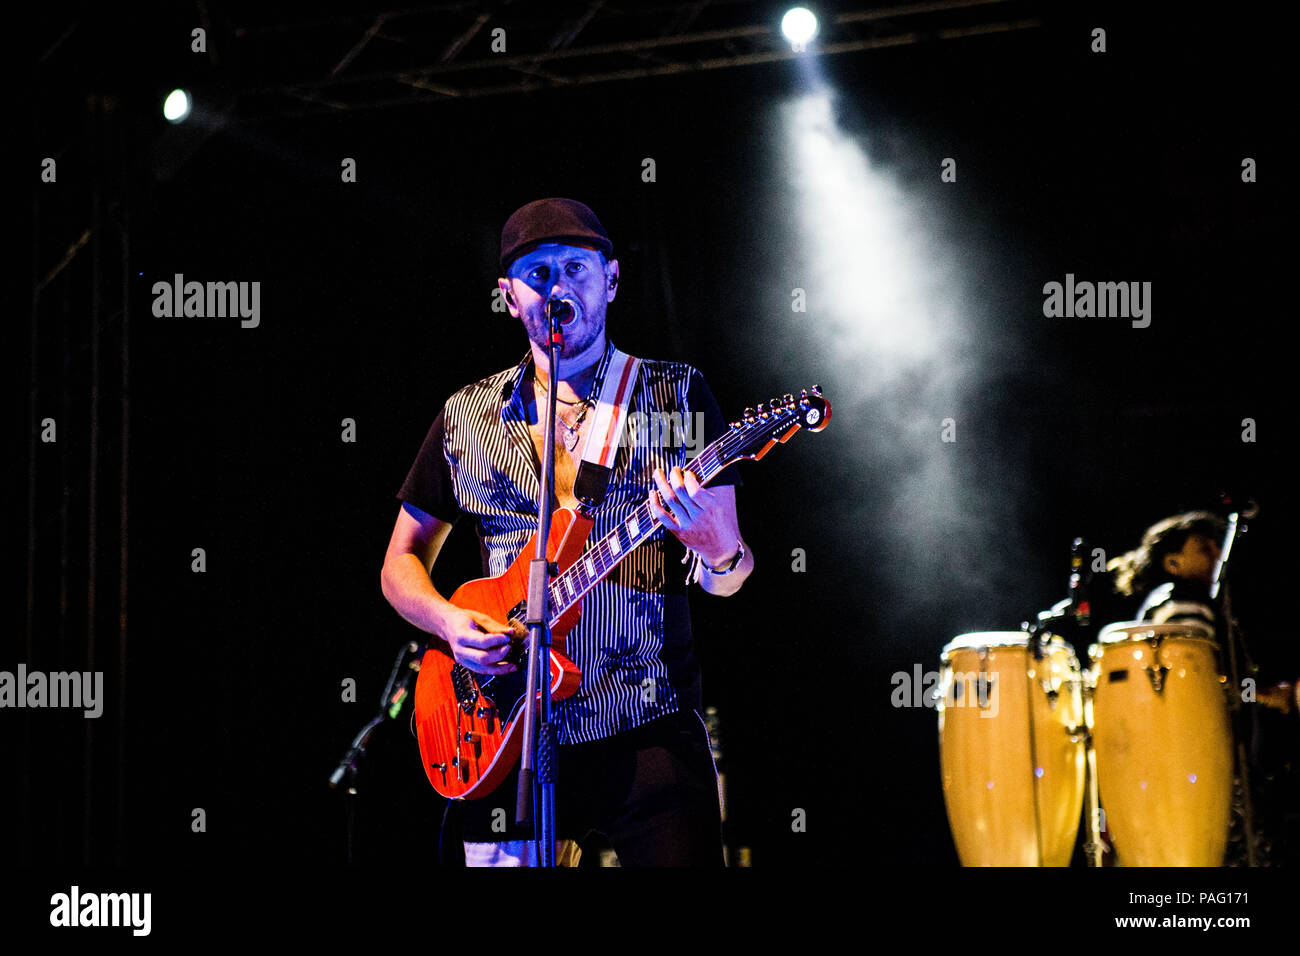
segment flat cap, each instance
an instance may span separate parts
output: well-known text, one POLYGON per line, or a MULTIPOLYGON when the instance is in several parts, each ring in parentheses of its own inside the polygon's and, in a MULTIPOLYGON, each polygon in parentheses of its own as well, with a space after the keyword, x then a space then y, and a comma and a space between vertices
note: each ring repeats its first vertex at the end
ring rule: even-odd
POLYGON ((501 235, 500 262, 503 274, 513 260, 541 244, 555 242, 586 245, 598 249, 608 258, 612 255, 613 243, 593 211, 581 202, 565 198, 546 198, 531 202, 517 209, 506 222, 501 235))

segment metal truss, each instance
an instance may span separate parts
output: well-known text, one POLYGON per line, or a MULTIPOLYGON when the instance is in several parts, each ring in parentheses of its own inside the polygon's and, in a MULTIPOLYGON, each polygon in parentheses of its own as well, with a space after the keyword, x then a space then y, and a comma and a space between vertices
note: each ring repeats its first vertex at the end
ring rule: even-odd
POLYGON ((698 0, 679 4, 567 0, 540 2, 499 0, 493 3, 457 2, 288 22, 240 21, 238 14, 227 14, 224 62, 238 64, 229 112, 243 121, 439 103, 768 64, 803 56, 831 56, 929 42, 1029 30, 1042 26, 1037 3, 1026 0, 936 0, 891 6, 845 3, 811 4, 821 19, 821 33, 806 51, 795 51, 779 34, 779 18, 788 5, 749 0, 698 0))

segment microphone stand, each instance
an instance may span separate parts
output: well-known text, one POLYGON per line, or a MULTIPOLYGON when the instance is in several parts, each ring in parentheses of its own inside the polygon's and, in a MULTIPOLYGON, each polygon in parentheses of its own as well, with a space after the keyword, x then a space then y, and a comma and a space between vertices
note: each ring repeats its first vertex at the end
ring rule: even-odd
POLYGON ((561 302, 552 298, 547 304, 549 331, 548 352, 551 386, 547 391, 546 414, 538 417, 545 424, 538 504, 539 525, 534 558, 530 563, 525 622, 528 628, 526 689, 522 749, 516 801, 515 822, 523 827, 533 823, 540 867, 555 867, 555 733, 550 683, 551 634, 549 624, 549 582, 554 568, 547 558, 547 545, 550 534, 555 462, 555 425, 557 414, 557 374, 563 335, 560 324, 561 302), (540 805, 535 821, 533 811, 535 781, 540 805), (533 706, 540 690, 540 708, 533 706))
POLYGON ((1245 646, 1232 613, 1230 591, 1227 585, 1227 573, 1232 547, 1236 539, 1245 529, 1241 522, 1243 516, 1252 517, 1257 510, 1249 503, 1248 510, 1230 512, 1220 557, 1215 565, 1210 592, 1211 602, 1217 601, 1222 592, 1221 608, 1226 628, 1225 640, 1232 691, 1229 696, 1231 713, 1230 717, 1243 793, 1243 827, 1246 846, 1247 866, 1257 867, 1252 790, 1244 724, 1247 715, 1253 720, 1253 714, 1247 714, 1240 697, 1241 680, 1238 659, 1238 643, 1245 652, 1245 646))
POLYGON ((346 848, 348 865, 354 863, 354 848, 360 763, 372 734, 385 720, 396 719, 411 692, 411 683, 419 669, 421 645, 410 641, 400 649, 381 698, 378 713, 365 724, 355 737, 329 779, 329 787, 336 790, 346 777, 348 786, 344 790, 347 814, 347 835, 346 848))

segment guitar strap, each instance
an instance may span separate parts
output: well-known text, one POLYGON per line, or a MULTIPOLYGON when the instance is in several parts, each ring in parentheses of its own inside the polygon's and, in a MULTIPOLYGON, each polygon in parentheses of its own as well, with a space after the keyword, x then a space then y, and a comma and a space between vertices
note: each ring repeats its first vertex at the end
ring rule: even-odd
POLYGON ((581 462, 574 483, 574 494, 584 512, 590 512, 599 506, 605 499, 617 454, 626 425, 628 403, 633 392, 641 360, 614 348, 601 382, 595 416, 585 435, 581 462))

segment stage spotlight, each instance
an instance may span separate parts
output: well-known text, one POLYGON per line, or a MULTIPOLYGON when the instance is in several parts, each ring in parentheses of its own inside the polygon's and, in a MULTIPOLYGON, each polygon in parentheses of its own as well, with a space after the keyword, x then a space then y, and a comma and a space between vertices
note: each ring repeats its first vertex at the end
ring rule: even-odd
POLYGON ((167 96, 163 106, 163 113, 166 119, 174 124, 182 123, 189 115, 191 111, 191 99, 187 91, 180 89, 175 89, 167 96))
POLYGON ((802 52, 818 32, 818 22, 816 16, 808 9, 804 7, 795 7, 786 12, 781 23, 781 31, 796 52, 802 52))

